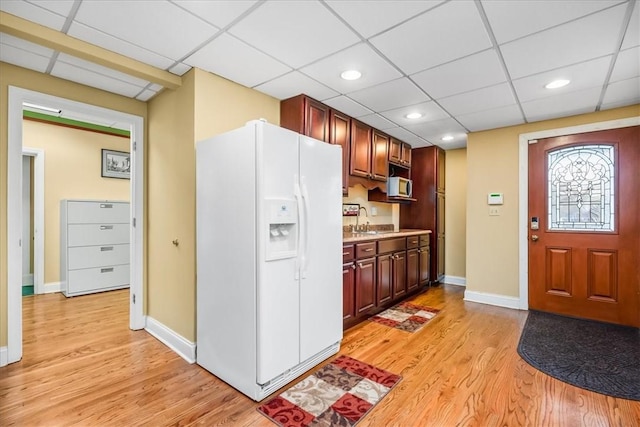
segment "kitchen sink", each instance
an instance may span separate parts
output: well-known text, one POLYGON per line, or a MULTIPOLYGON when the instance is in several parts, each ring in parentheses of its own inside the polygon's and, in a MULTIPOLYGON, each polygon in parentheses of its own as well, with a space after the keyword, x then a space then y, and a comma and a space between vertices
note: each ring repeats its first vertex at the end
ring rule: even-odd
POLYGON ((355 231, 351 232, 351 234, 358 235, 373 235, 380 234, 381 232, 373 230, 371 231, 355 231))

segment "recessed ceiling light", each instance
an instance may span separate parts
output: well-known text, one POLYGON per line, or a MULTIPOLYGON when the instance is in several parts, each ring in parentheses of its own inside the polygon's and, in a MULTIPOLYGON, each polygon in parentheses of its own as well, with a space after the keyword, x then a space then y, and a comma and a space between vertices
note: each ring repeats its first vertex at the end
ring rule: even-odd
POLYGON ((546 85, 545 84, 545 88, 550 89, 554 89, 563 87, 569 84, 571 80, 563 79, 559 79, 551 82, 546 85))
POLYGON ((355 80, 359 79, 362 75, 358 70, 348 70, 341 73, 341 78, 345 79, 346 80, 355 80))
POLYGON ((450 135, 448 135, 441 138, 444 141, 450 141, 454 139, 454 137, 450 135))
POLYGON ((422 113, 416 112, 412 112, 414 113, 410 113, 404 116, 407 118, 410 119, 417 119, 422 117, 423 115, 422 113))

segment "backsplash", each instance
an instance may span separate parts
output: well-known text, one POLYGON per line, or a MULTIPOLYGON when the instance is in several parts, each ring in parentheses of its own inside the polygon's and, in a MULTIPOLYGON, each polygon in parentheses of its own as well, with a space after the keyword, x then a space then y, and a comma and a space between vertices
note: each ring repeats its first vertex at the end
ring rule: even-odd
POLYGON ((360 185, 349 187, 348 196, 343 197, 343 204, 349 203, 358 204, 364 208, 360 213, 360 217, 350 216, 343 216, 343 226, 348 230, 350 225, 363 225, 369 223, 372 230, 386 231, 391 230, 397 231, 399 223, 399 204, 375 202, 368 201, 368 191, 360 185), (378 226, 385 226, 386 228, 379 229, 378 226))

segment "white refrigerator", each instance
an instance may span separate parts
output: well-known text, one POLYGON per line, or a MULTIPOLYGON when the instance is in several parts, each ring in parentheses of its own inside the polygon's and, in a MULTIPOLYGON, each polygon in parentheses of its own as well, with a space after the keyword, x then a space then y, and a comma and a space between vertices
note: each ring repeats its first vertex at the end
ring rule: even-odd
POLYGON ((342 336, 342 252, 341 181, 342 155, 340 146, 328 144, 256 119, 238 129, 198 142, 196 148, 197 204, 197 363, 224 381, 256 401, 261 400, 312 367, 338 352, 342 336))

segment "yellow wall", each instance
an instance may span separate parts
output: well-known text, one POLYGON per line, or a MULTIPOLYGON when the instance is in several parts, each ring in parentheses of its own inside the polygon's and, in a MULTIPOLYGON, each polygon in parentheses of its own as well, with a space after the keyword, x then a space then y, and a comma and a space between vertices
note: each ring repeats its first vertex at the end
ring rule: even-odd
POLYGON ((23 146, 45 150, 45 213, 45 272, 44 283, 59 282, 60 230, 59 216, 61 199, 72 199, 129 200, 129 180, 101 177, 101 148, 128 152, 130 143, 129 138, 115 136, 33 121, 25 120, 23 124, 23 146))
MULTIPOLYGON (((362 225, 368 222, 371 224, 393 224, 396 231, 398 230, 399 220, 399 204, 395 203, 374 202, 368 201, 368 190, 359 184, 348 188, 348 195, 343 198, 343 203, 351 203, 358 204, 366 208, 368 218, 363 211, 358 219, 358 225, 362 225), (373 216, 373 208, 376 207, 377 215, 373 216)), ((343 226, 356 225, 356 217, 343 217, 343 226)))
POLYGON ((466 210, 467 188, 467 153, 466 149, 447 150, 446 155, 445 180, 446 184, 445 205, 445 275, 465 278, 466 274, 466 210))
POLYGON ((167 90, 149 102, 149 132, 148 165, 148 299, 147 314, 188 340, 195 341, 196 327, 195 301, 196 296, 195 257, 195 143, 199 140, 242 126, 249 120, 263 117, 272 123, 279 124, 279 101, 260 93, 198 69, 193 69, 184 76, 182 87, 174 91, 167 90), (172 244, 173 239, 179 239, 178 247, 172 244))
POLYGON ((519 134, 599 122, 629 117, 640 116, 640 105, 627 107, 570 117, 468 134, 467 153, 467 263, 466 267, 467 289, 473 291, 515 297, 519 297, 518 272, 518 224, 519 134), (504 205, 500 206, 500 216, 488 216, 487 193, 492 192, 504 192, 504 205))
POLYGON ((99 106, 140 116, 146 120, 147 114, 147 107, 146 103, 85 86, 19 67, 0 62, 0 202, 0 343, 0 347, 7 345, 7 239, 7 210, 6 206, 7 194, 7 159, 8 135, 7 131, 8 117, 7 107, 9 85, 31 90, 85 103, 99 106))

